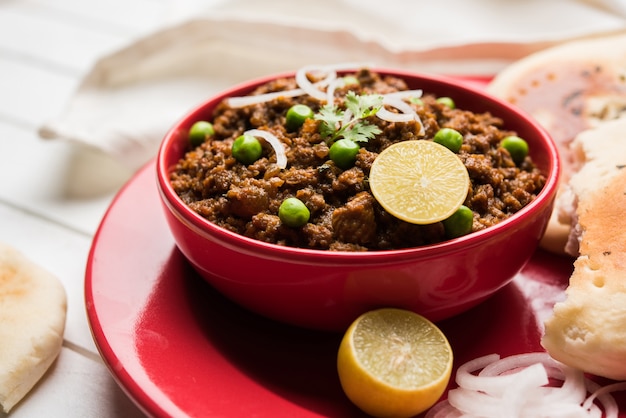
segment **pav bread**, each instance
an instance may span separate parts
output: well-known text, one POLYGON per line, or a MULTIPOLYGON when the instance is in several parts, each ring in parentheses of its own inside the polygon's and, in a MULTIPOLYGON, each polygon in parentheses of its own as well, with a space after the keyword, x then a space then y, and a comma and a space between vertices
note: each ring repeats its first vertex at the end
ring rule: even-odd
POLYGON ((49 272, 35 264, 9 245, 0 242, 0 409, 7 413, 25 396, 44 374, 61 350, 65 325, 67 300, 64 288, 58 279, 49 272))
POLYGON ((551 356, 565 364, 599 376, 621 380, 626 379, 626 148, 615 144, 626 140, 626 118, 607 123, 601 127, 579 135, 574 142, 575 155, 579 155, 584 164, 580 170, 571 177, 566 194, 570 196, 567 202, 557 202, 562 213, 572 209, 571 221, 573 225, 569 250, 580 254, 574 264, 574 270, 566 290, 566 299, 556 304, 552 316, 546 320, 542 345, 551 356))
MULTIPOLYGON (((605 121, 617 118, 626 112, 626 34, 568 42, 530 55, 512 64, 500 72, 492 81, 487 88, 490 93, 515 105, 533 116, 551 135, 556 143, 563 161, 562 183, 566 184, 577 169, 570 150, 570 144, 578 133, 597 126, 605 121)), ((541 245, 546 249, 563 254, 569 232, 569 224, 560 222, 556 212, 551 220, 541 245)))
MULTIPOLYGON (((570 145, 570 153, 575 170, 568 182, 562 185, 561 192, 555 202, 555 212, 560 223, 569 227, 569 233, 565 253, 575 257, 579 256, 579 245, 582 238, 581 227, 577 214, 577 206, 580 199, 589 199, 591 194, 601 186, 610 182, 626 165, 626 116, 614 120, 608 121, 595 128, 584 131, 577 135, 570 145)), ((605 228, 612 227, 608 223, 605 228)))

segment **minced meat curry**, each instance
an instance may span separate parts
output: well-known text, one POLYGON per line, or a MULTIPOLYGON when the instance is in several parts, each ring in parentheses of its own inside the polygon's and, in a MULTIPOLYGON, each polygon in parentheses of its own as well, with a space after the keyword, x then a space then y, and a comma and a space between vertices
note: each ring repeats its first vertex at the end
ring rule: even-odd
MULTIPOLYGON (((435 243, 448 239, 442 222, 426 225, 407 223, 392 216, 381 207, 369 190, 368 177, 372 163, 382 150, 396 142, 410 140, 431 140, 441 128, 452 128, 462 134, 463 142, 457 154, 467 169, 470 177, 470 186, 464 205, 473 211, 472 231, 484 229, 509 217, 534 199, 545 183, 545 178, 527 155, 520 161, 514 161, 510 153, 500 145, 502 138, 516 134, 503 128, 502 120, 488 113, 478 114, 458 108, 425 92, 419 100, 407 101, 422 121, 390 122, 371 115, 366 118, 367 125, 378 127, 375 135, 362 142, 351 165, 335 163, 329 156, 330 142, 320 132, 320 119, 308 117, 295 129, 286 127, 286 112, 296 104, 306 104, 317 115, 325 103, 308 95, 293 97, 277 97, 271 100, 240 107, 230 107, 225 101, 215 109, 212 122, 214 132, 201 144, 188 152, 172 170, 171 184, 182 200, 200 215, 223 228, 251 238, 275 244, 324 250, 347 251, 385 250, 412 247, 435 243), (287 162, 286 168, 276 165, 276 154, 271 144, 262 140, 259 158, 248 164, 242 163, 232 155, 233 142, 251 128, 270 132, 284 145, 287 162), (300 199, 310 214, 308 221, 300 226, 289 226, 279 217, 279 208, 285 200, 293 197, 300 199)), ((405 82, 398 78, 361 70, 346 85, 335 90, 336 103, 341 108, 346 95, 384 94, 408 89, 405 82)), ((295 78, 279 78, 254 90, 253 95, 297 89, 295 78)))

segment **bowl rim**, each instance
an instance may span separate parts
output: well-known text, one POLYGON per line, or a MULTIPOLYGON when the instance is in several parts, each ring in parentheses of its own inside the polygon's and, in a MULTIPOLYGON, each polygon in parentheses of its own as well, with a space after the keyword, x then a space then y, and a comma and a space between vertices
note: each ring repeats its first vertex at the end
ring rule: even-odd
MULTIPOLYGON (((169 181, 171 166, 167 166, 166 158, 181 125, 211 105, 216 105, 225 98, 243 94, 262 84, 280 77, 293 77, 295 72, 285 72, 258 77, 235 85, 213 95, 193 108, 177 120, 164 136, 159 147, 156 160, 156 176, 161 199, 180 221, 186 220, 184 223, 203 236, 211 235, 223 244, 252 252, 266 258, 306 262, 375 264, 396 262, 416 258, 434 258, 444 253, 456 252, 479 245, 486 240, 497 236, 504 229, 514 229, 528 217, 550 204, 555 197, 559 182, 561 167, 561 162, 556 144, 547 131, 525 111, 472 85, 460 83, 452 77, 416 72, 416 71, 373 66, 369 66, 370 71, 396 76, 401 78, 422 79, 441 84, 453 89, 465 90, 465 93, 479 96, 495 107, 501 107, 536 131, 546 149, 549 164, 546 175, 546 183, 534 200, 510 217, 490 227, 456 238, 429 245, 399 249, 383 250, 372 250, 360 252, 344 251, 333 251, 285 246, 265 242, 244 236, 221 227, 204 218, 186 205, 174 191, 169 181)), ((337 73, 353 72, 360 67, 354 67, 354 70, 343 69, 337 73)))

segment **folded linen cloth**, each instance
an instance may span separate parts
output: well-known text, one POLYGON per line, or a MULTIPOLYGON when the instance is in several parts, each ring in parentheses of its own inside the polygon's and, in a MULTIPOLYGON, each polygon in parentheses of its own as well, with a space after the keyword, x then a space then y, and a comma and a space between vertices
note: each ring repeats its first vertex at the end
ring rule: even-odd
POLYGON ((193 107, 213 94, 239 82, 262 75, 295 70, 303 65, 351 62, 371 63, 377 66, 410 69, 423 72, 458 75, 492 75, 511 62, 540 49, 568 40, 626 30, 626 1, 592 0, 515 1, 485 0, 440 0, 436 2, 389 0, 384 2, 368 0, 320 0, 300 6, 291 0, 275 0, 264 2, 249 0, 214 1, 210 7, 193 0, 172 2, 162 28, 98 60, 87 75, 61 115, 40 127, 41 138, 65 139, 99 149, 134 170, 155 156, 161 139, 171 125, 193 107))

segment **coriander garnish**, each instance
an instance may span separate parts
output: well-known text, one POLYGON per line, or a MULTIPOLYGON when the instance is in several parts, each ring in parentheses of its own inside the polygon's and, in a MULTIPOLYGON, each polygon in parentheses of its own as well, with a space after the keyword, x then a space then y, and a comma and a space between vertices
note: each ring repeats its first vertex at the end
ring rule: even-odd
POLYGON ((346 110, 339 109, 335 104, 327 104, 321 108, 319 112, 314 116, 316 120, 322 121, 320 128, 320 134, 325 138, 327 143, 331 144, 339 138, 343 138, 358 142, 366 142, 382 131, 377 126, 370 123, 364 119, 375 114, 383 106, 383 97, 380 95, 356 95, 353 91, 349 91, 345 98, 345 102, 346 110))

